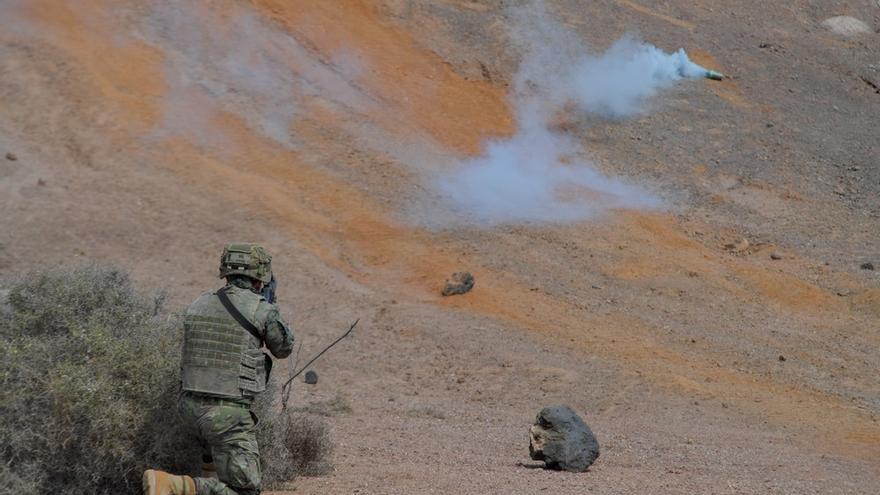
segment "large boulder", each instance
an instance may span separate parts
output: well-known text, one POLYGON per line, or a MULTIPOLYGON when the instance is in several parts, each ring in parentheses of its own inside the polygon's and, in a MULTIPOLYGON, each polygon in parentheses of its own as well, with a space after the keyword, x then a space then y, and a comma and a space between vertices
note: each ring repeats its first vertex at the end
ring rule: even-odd
POLYGON ((529 450, 531 458, 535 460, 543 460, 547 468, 560 470, 581 472, 586 470, 599 456, 599 443, 590 429, 580 417, 568 406, 560 405, 545 408, 541 410, 529 432, 530 441, 529 450))

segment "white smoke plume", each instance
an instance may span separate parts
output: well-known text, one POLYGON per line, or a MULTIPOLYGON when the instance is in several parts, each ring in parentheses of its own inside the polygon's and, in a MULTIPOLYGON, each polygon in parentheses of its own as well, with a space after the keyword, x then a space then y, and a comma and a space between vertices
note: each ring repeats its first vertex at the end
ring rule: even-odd
POLYGON ((284 30, 272 25, 243 5, 222 13, 201 4, 176 0, 153 0, 137 31, 140 38, 163 49, 169 91, 157 136, 183 135, 208 150, 237 151, 234 136, 227 136, 214 121, 222 111, 238 115, 250 128, 286 147, 306 153, 310 148, 290 128, 302 115, 303 98, 316 97, 349 117, 342 122, 357 140, 351 145, 371 147, 409 165, 426 178, 441 199, 443 208, 425 204, 423 195, 404 205, 404 215, 420 224, 433 227, 530 222, 574 222, 613 208, 656 208, 661 202, 646 190, 595 171, 576 138, 553 130, 551 122, 564 107, 612 118, 623 118, 641 111, 656 92, 682 78, 704 76, 705 70, 689 61, 683 50, 670 54, 631 38, 623 38, 602 54, 592 53, 580 39, 544 13, 540 3, 516 12, 510 38, 524 54, 513 83, 512 94, 519 130, 512 138, 487 143, 484 155, 448 166, 448 157, 427 138, 392 136, 358 116, 373 110, 376 101, 357 81, 365 68, 356 51, 341 50, 328 58, 313 52, 284 30))
POLYGON ((684 51, 669 54, 631 38, 622 38, 603 54, 592 53, 581 40, 543 12, 541 3, 516 11, 510 38, 524 54, 513 83, 512 94, 519 130, 512 138, 488 143, 482 156, 447 166, 429 141, 422 142, 414 137, 404 141, 355 116, 366 114, 375 101, 357 81, 364 68, 356 52, 342 50, 326 59, 308 49, 290 34, 266 21, 245 6, 220 13, 201 4, 176 0, 154 0, 138 31, 143 40, 161 47, 166 55, 165 70, 170 89, 157 136, 184 135, 206 149, 236 151, 235 139, 213 122, 222 111, 238 115, 249 127, 284 146, 306 152, 309 148, 290 128, 302 115, 303 98, 316 97, 350 117, 344 123, 359 141, 351 145, 372 147, 408 164, 425 177, 444 202, 441 211, 424 204, 424 195, 404 207, 419 224, 438 227, 460 224, 479 225, 526 222, 570 222, 588 218, 611 208, 659 207, 659 200, 642 188, 597 173, 574 136, 553 131, 551 123, 563 107, 612 118, 623 118, 641 111, 656 92, 682 78, 704 76, 705 70, 689 61, 684 51))
POLYGON ((514 78, 512 99, 515 105, 518 130, 513 137, 488 143, 482 156, 465 160, 451 173, 437 178, 437 185, 460 222, 485 225, 527 222, 569 222, 588 218, 611 208, 651 208, 661 206, 659 199, 644 189, 601 174, 594 169, 574 137, 554 131, 551 124, 554 116, 566 108, 610 118, 623 118, 644 111, 647 101, 659 91, 684 78, 704 77, 707 70, 690 61, 683 49, 671 54, 631 37, 623 37, 602 54, 592 53, 584 42, 548 16, 539 3, 516 12, 511 38, 520 45, 524 57, 514 78))

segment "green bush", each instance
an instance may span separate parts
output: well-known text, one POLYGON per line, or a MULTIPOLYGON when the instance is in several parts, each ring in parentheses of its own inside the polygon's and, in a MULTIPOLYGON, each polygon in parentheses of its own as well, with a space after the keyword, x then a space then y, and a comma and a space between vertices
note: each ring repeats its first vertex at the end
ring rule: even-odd
MULTIPOLYGON (((202 455, 190 432, 185 430, 177 415, 178 371, 182 331, 179 319, 163 312, 164 294, 148 296, 135 290, 126 272, 97 265, 72 269, 33 273, 10 281, 6 304, 0 304, 0 443, 0 485, 20 494, 54 493, 77 494, 139 493, 141 473, 149 467, 177 473, 195 474, 202 455)), ((332 448, 324 424, 310 419, 277 414, 269 397, 259 402, 256 412, 262 419, 258 434, 263 454, 267 487, 325 465, 332 448), (310 444, 306 451, 290 451, 310 444)))

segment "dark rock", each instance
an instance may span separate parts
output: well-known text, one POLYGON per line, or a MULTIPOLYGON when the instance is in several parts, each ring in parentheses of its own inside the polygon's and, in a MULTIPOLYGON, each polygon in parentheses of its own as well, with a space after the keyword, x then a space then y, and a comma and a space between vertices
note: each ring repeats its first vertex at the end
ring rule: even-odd
POLYGON ((780 253, 775 251, 770 254, 770 258, 774 260, 781 260, 783 257, 784 256, 780 253))
POLYGON ((867 262, 860 265, 860 268, 864 270, 871 270, 873 271, 875 269, 873 263, 869 262, 867 262))
POLYGON ((781 362, 785 362, 786 360, 785 356, 779 354, 778 359, 781 362))
POLYGON ((310 370, 305 373, 304 378, 304 383, 312 385, 317 384, 318 380, 318 375, 315 371, 311 370, 310 370))
POLYGON ((455 272, 450 279, 446 281, 442 294, 444 296, 463 294, 467 293, 473 288, 475 281, 473 276, 468 272, 455 272))
POLYGON ((5 156, 6 159, 10 161, 15 161, 18 159, 16 154, 15 156, 15 154, 11 152, 7 152, 5 156))
POLYGON ((529 447, 530 457, 535 460, 543 460, 547 468, 560 470, 581 472, 586 470, 599 456, 599 443, 590 429, 579 416, 568 406, 561 405, 543 408, 537 416, 535 423, 529 430, 530 443, 529 447))

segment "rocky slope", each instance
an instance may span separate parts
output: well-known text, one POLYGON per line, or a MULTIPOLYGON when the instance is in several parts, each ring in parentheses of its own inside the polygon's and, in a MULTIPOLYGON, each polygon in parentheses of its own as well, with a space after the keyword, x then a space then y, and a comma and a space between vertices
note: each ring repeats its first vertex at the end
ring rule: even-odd
POLYGON ((523 49, 516 36, 519 1, 384 1, 117 2, 9 1, 0 6, 0 152, 15 155, 0 159, 0 273, 100 259, 129 267, 144 285, 168 287, 181 306, 215 282, 214 263, 224 241, 258 239, 273 252, 286 310, 309 354, 360 316, 359 333, 320 362, 318 386, 298 386, 294 399, 303 404, 339 399, 352 407, 331 417, 337 443, 336 472, 328 477, 295 480, 294 493, 584 493, 875 493, 880 485, 880 387, 875 377, 880 361, 880 277, 862 264, 880 265, 879 36, 874 32, 844 36, 822 25, 824 19, 845 14, 880 27, 880 9, 871 2, 704 2, 547 1, 547 17, 599 52, 628 31, 668 51, 684 47, 696 62, 733 76, 724 82, 685 81, 660 93, 633 119, 605 119, 563 111, 554 130, 575 139, 579 152, 604 174, 627 179, 662 199, 662 209, 612 209, 572 222, 480 224, 454 221, 433 179, 484 153, 486 142, 514 136, 521 125, 513 92, 523 49), (602 442, 603 455, 586 475, 529 470, 527 429, 541 406, 565 402, 580 412, 602 442), (463 269, 475 274, 476 286, 464 296, 440 297, 444 279, 463 269))

